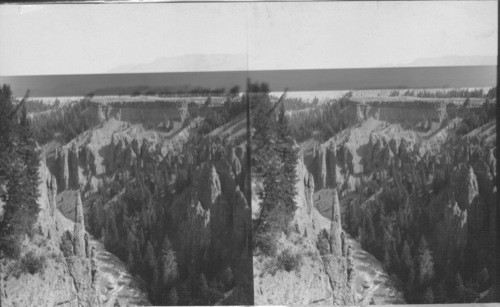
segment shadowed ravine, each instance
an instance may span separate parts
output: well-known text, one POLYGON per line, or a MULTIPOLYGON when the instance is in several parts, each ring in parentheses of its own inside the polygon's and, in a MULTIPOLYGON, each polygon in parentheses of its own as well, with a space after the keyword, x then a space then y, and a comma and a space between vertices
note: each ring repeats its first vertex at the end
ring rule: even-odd
POLYGON ((116 256, 106 250, 102 243, 91 237, 91 245, 96 248, 99 272, 101 280, 101 285, 100 285, 103 302, 103 306, 113 306, 117 299, 118 303, 123 306, 136 305, 152 305, 148 298, 146 292, 142 290, 142 286, 140 282, 133 277, 128 271, 125 264, 116 256))
POLYGON ((380 262, 371 254, 364 250, 359 242, 348 234, 346 234, 347 242, 352 247, 355 271, 356 273, 356 291, 362 295, 361 305, 369 304, 373 298, 374 303, 378 305, 391 304, 402 304, 406 303, 400 283, 400 281, 386 273, 380 262))
MULTIPOLYGON (((361 297, 360 305, 365 305, 370 304, 372 300, 376 305, 395 304, 406 304, 401 283, 398 279, 388 275, 383 267, 382 263, 371 254, 363 249, 359 241, 355 239, 346 232, 347 245, 351 245, 354 262, 354 267, 356 274, 356 291, 361 297)), ((330 219, 331 217, 331 190, 324 189, 319 191, 315 192, 314 202, 316 207, 322 215, 330 219)))

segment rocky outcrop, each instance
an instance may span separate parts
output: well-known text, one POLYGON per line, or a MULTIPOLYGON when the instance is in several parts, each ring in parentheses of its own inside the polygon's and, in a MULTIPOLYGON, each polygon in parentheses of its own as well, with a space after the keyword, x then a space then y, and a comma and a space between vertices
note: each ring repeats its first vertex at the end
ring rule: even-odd
POLYGON ((233 217, 233 221, 232 238, 233 246, 237 251, 241 251, 245 246, 250 246, 249 241, 252 229, 251 224, 251 212, 245 197, 238 187, 236 187, 234 202, 233 217))
POLYGON ((222 194, 225 194, 226 199, 230 200, 234 199, 234 193, 236 185, 236 177, 228 160, 222 157, 215 166, 220 182, 222 194))
POLYGON ((84 238, 85 234, 84 217, 83 212, 83 208, 80 194, 78 191, 76 198, 75 214, 74 229, 73 236, 74 240, 73 245, 74 243, 74 248, 75 256, 80 257, 86 257, 86 253, 85 240, 84 238))
POLYGON ((316 155, 317 167, 317 179, 315 180, 317 189, 321 189, 326 187, 326 179, 328 170, 326 166, 326 149, 324 146, 320 146, 315 151, 316 155))
POLYGON ((79 159, 79 148, 74 144, 69 148, 65 146, 61 147, 56 151, 57 172, 58 185, 59 191, 63 191, 67 189, 78 189, 80 186, 79 159))
POLYGON ((69 188, 74 190, 79 189, 80 185, 79 164, 79 150, 76 144, 73 144, 70 149, 68 153, 68 159, 69 179, 68 177, 69 183, 69 188))
POLYGON ((188 222, 190 226, 189 228, 192 233, 192 237, 191 244, 194 249, 207 248, 210 242, 210 209, 206 210, 202 207, 200 202, 195 202, 189 206, 188 213, 188 222))
POLYGON ((216 170, 214 166, 207 163, 203 163, 198 171, 197 188, 198 199, 205 210, 212 208, 219 195, 221 194, 221 184, 216 170))
POLYGON ((376 99, 372 99, 372 101, 365 102, 366 106, 366 110, 364 112, 368 117, 377 116, 377 119, 390 122, 405 122, 414 124, 422 122, 423 119, 435 122, 441 122, 447 115, 445 103, 437 99, 434 101, 421 101, 417 100, 411 101, 406 100, 402 101, 399 99, 394 101, 388 100, 384 101, 376 99))
POLYGON ((341 219, 340 206, 336 189, 334 189, 333 194, 332 213, 330 229, 330 253, 336 257, 342 256, 342 243, 341 238, 342 230, 341 219))
POLYGON ((58 186, 60 190, 61 191, 62 191, 69 187, 69 178, 68 157, 68 152, 66 147, 60 147, 56 152, 58 171, 58 186))
POLYGON ((325 268, 325 271, 329 278, 330 284, 333 290, 332 295, 333 300, 332 305, 355 305, 356 303, 355 293, 352 288, 351 281, 348 277, 348 265, 346 257, 337 257, 333 255, 328 255, 321 257, 325 268))
POLYGON ((337 148, 336 144, 333 142, 329 144, 329 145, 326 149, 326 156, 325 160, 326 164, 326 181, 325 186, 336 188, 337 182, 337 161, 336 157, 337 153, 337 148))
POLYGON ((303 181, 304 179, 304 183, 306 202, 306 206, 307 210, 306 211, 308 215, 311 215, 314 205, 314 199, 313 201, 314 196, 315 186, 314 182, 314 178, 312 174, 308 174, 308 176, 304 176, 303 181))
POLYGON ((352 265, 349 266, 349 259, 347 253, 347 247, 345 239, 345 235, 342 230, 340 207, 337 190, 334 188, 332 198, 332 215, 330 223, 329 243, 330 247, 330 254, 323 255, 322 258, 326 273, 329 277, 330 282, 333 292, 333 304, 338 305, 352 305, 356 303, 355 291, 352 286, 353 278, 352 265))
POLYGON ((239 176, 241 172, 242 168, 241 166, 240 159, 236 154, 236 150, 234 146, 230 146, 228 154, 228 161, 230 162, 233 172, 235 176, 239 176))
POLYGON ((451 178, 453 197, 457 201, 458 205, 461 210, 467 210, 470 206, 475 198, 478 194, 478 186, 477 179, 472 167, 465 164, 461 163, 454 169, 451 178))
POLYGON ((336 162, 336 148, 334 144, 331 146, 325 145, 321 145, 314 148, 313 156, 313 160, 315 165, 313 174, 315 179, 316 187, 318 189, 326 188, 335 185, 336 171, 335 172, 336 162))
POLYGON ((95 277, 95 269, 92 265, 91 259, 87 258, 76 257, 70 257, 66 259, 69 269, 69 273, 73 280, 76 291, 77 292, 78 306, 101 306, 100 295, 98 289, 98 281, 95 277))
MULTIPOLYGON (((0 292, 0 302, 6 306, 84 306, 100 306, 98 289, 99 281, 93 277, 91 261, 84 253, 81 257, 71 256, 66 258, 60 248, 61 238, 65 230, 65 226, 68 222, 55 207, 55 192, 57 188, 56 181, 46 166, 43 158, 39 170, 40 179, 39 190, 40 195, 38 202, 40 209, 35 227, 37 231, 31 240, 27 240, 23 246, 22 257, 29 251, 44 260, 43 269, 34 274, 22 273, 16 278, 8 273, 2 276, 2 288, 0 292)), ((15 262, 6 261, 7 267, 15 266, 15 262)))
POLYGON ((348 246, 346 240, 345 234, 342 230, 341 235, 341 241, 342 251, 342 255, 343 257, 347 257, 348 251, 347 253, 348 246))
POLYGON ((56 200, 57 190, 57 181, 55 177, 56 176, 51 175, 50 178, 51 179, 47 181, 48 194, 49 206, 50 210, 50 214, 53 218, 57 208, 56 200))
POLYGON ((99 280, 96 274, 97 269, 96 265, 95 252, 92 259, 88 236, 85 230, 83 207, 80 192, 77 192, 76 198, 74 227, 72 236, 74 255, 70 255, 66 257, 66 261, 69 273, 72 276, 74 285, 77 293, 78 306, 101 306, 99 288, 99 280))

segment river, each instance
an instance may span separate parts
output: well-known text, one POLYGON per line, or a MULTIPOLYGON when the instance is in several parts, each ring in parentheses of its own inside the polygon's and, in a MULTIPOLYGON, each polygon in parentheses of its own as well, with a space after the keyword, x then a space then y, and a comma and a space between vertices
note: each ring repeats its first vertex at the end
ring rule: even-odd
POLYGON ((143 286, 140 281, 139 281, 129 273, 125 264, 116 256, 105 249, 102 243, 91 236, 91 245, 96 248, 97 253, 96 257, 97 259, 100 278, 100 287, 102 296, 103 306, 114 306, 116 300, 121 306, 138 305, 151 305, 146 292, 142 290, 143 286))
MULTIPOLYGON (((393 276, 389 276, 383 267, 382 263, 371 254, 362 248, 361 244, 346 232, 347 243, 351 246, 353 253, 353 257, 356 275, 356 286, 357 292, 361 298, 360 305, 365 305, 370 304, 373 298, 374 303, 378 305, 393 304, 406 304, 401 281, 393 276)), ((332 207, 332 192, 328 189, 323 189, 314 193, 314 205, 323 216, 330 220, 332 207)), ((343 202, 341 201, 341 211, 343 202)))
POLYGON ((406 304, 406 303, 400 281, 396 278, 387 274, 382 265, 374 256, 363 249, 358 241, 346 233, 347 244, 351 245, 353 253, 354 267, 356 274, 356 289, 362 298, 361 305, 367 305, 373 300, 374 303, 378 305, 393 304, 406 304))

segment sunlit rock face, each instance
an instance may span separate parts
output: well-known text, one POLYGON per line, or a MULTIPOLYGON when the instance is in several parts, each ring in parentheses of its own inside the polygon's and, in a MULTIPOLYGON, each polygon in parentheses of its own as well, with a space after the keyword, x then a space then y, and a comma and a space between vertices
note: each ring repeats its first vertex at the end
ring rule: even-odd
POLYGON ((2 288, 0 292, 2 306, 30 306, 34 304, 38 306, 101 306, 98 277, 92 273, 96 269, 92 264, 91 258, 87 255, 84 236, 85 229, 80 201, 77 219, 81 222, 74 224, 74 233, 78 233, 72 243, 78 253, 71 255, 64 255, 61 249, 61 238, 65 229, 64 225, 71 224, 55 207, 55 196, 57 189, 56 178, 50 173, 43 158, 39 170, 40 182, 38 190, 40 194, 38 201, 40 211, 34 227, 37 231, 31 241, 27 241, 23 248, 22 254, 33 251, 37 256, 45 256, 44 267, 42 271, 32 274, 25 272, 16 277, 9 274, 3 275, 2 288))
POLYGON ((262 255, 254 255, 254 290, 255 304, 263 305, 274 304, 282 305, 291 304, 309 305, 313 304, 344 305, 351 305, 356 304, 355 291, 351 284, 353 277, 349 278, 349 267, 347 257, 342 254, 342 235, 340 209, 338 199, 332 198, 330 205, 333 209, 332 220, 323 217, 314 206, 315 178, 307 169, 303 162, 300 158, 296 167, 297 181, 295 186, 297 193, 295 200, 297 208, 290 226, 294 230, 288 235, 284 235, 279 238, 277 255, 286 251, 300 255, 301 259, 298 267, 290 271, 276 268, 276 257, 266 257, 262 255), (328 234, 328 254, 320 255, 317 247, 318 235, 324 229, 328 234))
POLYGON ((331 219, 330 236, 330 246, 331 254, 337 257, 342 256, 342 247, 341 236, 342 230, 341 219, 340 206, 338 198, 338 194, 336 190, 333 191, 332 215, 331 219))
POLYGON ((198 198, 202 206, 206 210, 212 208, 217 198, 221 193, 221 184, 218 175, 214 166, 207 163, 202 164, 198 173, 197 185, 198 189, 198 198))
POLYGON ((477 179, 472 167, 462 163, 455 167, 452 174, 453 192, 454 197, 458 204, 461 210, 467 210, 470 206, 475 198, 478 194, 478 186, 477 179))
POLYGON ((66 147, 62 147, 57 150, 56 154, 57 158, 58 174, 58 186, 60 190, 64 190, 69 187, 69 177, 68 156, 68 152, 66 147))
POLYGON ((83 209, 80 193, 78 193, 76 198, 75 217, 74 223, 75 222, 73 235, 74 241, 74 248, 75 256, 80 257, 85 257, 86 255, 85 242, 84 238, 85 232, 83 209))

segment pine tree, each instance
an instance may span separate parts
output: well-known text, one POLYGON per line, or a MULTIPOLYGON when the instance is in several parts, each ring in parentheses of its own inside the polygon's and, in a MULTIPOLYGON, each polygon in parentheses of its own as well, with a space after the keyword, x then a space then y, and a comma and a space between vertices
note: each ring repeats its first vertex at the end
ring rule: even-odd
POLYGON ((168 296, 168 304, 171 306, 175 306, 177 305, 179 300, 176 288, 174 287, 169 291, 168 296))
POLYGON ((128 270, 133 273, 135 270, 135 262, 133 254, 133 253, 134 252, 129 250, 127 253, 127 262, 126 262, 128 270))
POLYGON ((373 221, 373 213, 369 210, 368 209, 367 213, 365 221, 366 221, 366 225, 365 229, 366 239, 368 245, 372 244, 375 240, 376 239, 375 234, 375 229, 373 221))
POLYGON ((152 278, 150 282, 150 290, 153 302, 160 302, 161 300, 161 296, 160 275, 160 271, 158 267, 158 265, 155 260, 152 270, 152 278))
POLYGON ((260 196, 262 201, 261 204, 261 211, 258 223, 257 233, 268 232, 266 233, 282 230, 284 230, 285 220, 285 208, 284 201, 280 196, 279 187, 280 189, 280 172, 281 164, 277 156, 269 158, 269 163, 266 171, 264 175, 263 190, 260 196))
POLYGON ((389 251, 389 250, 386 249, 384 253, 383 262, 384 269, 385 268, 388 272, 391 269, 392 263, 391 255, 389 251))
POLYGON ((165 236, 162 247, 162 253, 161 257, 163 272, 163 283, 165 286, 169 286, 173 284, 178 277, 179 273, 178 272, 176 254, 173 249, 172 245, 167 236, 165 236))
POLYGON ((133 256, 135 265, 135 269, 136 271, 139 275, 143 275, 144 269, 144 263, 141 251, 139 244, 140 243, 136 241, 135 243, 135 247, 133 251, 133 256))
POLYGON ((422 285, 428 284, 434 277, 435 275, 433 258, 426 241, 423 235, 419 244, 418 257, 419 279, 419 283, 422 285))
POLYGON ((461 276, 459 273, 456 273, 455 278, 455 301, 456 303, 460 303, 464 302, 465 293, 465 289, 462 277, 461 276))
POLYGON ((40 160, 39 155, 40 155, 40 151, 34 139, 31 124, 28 118, 26 107, 27 106, 23 105, 22 110, 20 121, 20 132, 21 142, 24 148, 23 153, 23 160, 25 161, 27 168, 27 173, 30 184, 30 188, 36 192, 29 196, 34 198, 38 198, 38 190, 39 178, 38 169, 40 160))
POLYGON ((109 216, 105 234, 105 239, 104 243, 107 248, 115 250, 117 246, 120 242, 118 234, 118 230, 115 219, 113 216, 109 216))
POLYGON ((286 213, 293 218, 293 214, 296 210, 295 197, 297 193, 295 186, 297 179, 296 169, 298 156, 298 152, 295 146, 294 140, 292 136, 289 120, 286 114, 285 106, 283 102, 281 102, 278 115, 277 136, 277 150, 283 164, 282 171, 282 187, 281 191, 285 194, 283 196, 285 203, 286 213))
POLYGON ((410 248, 406 240, 405 240, 403 244, 402 255, 402 262, 404 266, 408 269, 409 269, 412 263, 412 259, 411 252, 410 248))
POLYGON ((447 295, 445 285, 445 281, 443 278, 438 284, 436 289, 435 302, 438 303, 445 303, 447 300, 447 295))
POLYGON ((429 285, 424 292, 422 296, 422 303, 427 304, 432 304, 434 301, 434 295, 431 287, 429 285))
POLYGON ((267 93, 249 93, 250 97, 250 103, 252 107, 252 125, 255 130, 253 134, 253 142, 255 149, 253 152, 253 157, 255 161, 254 165, 258 171, 265 170, 268 164, 269 159, 273 154, 273 149, 275 137, 274 135, 275 129, 275 116, 271 102, 267 93))
POLYGON ((156 264, 154 249, 150 241, 148 241, 146 245, 145 263, 148 267, 151 272, 153 272, 156 264))
POLYGON ((0 184, 5 184, 7 192, 0 196, 5 204, 3 219, 0 225, 0 250, 8 256, 15 257, 19 254, 19 244, 23 235, 32 235, 32 226, 36 222, 39 210, 38 203, 38 172, 39 154, 36 143, 33 138, 32 132, 25 107, 26 97, 14 108, 12 101, 12 93, 9 86, 3 85, 0 91, 0 184), (20 117, 16 112, 22 107, 20 117))
POLYGON ((203 300, 204 303, 209 303, 209 289, 207 280, 204 274, 202 273, 199 278, 199 290, 200 296, 203 300))

